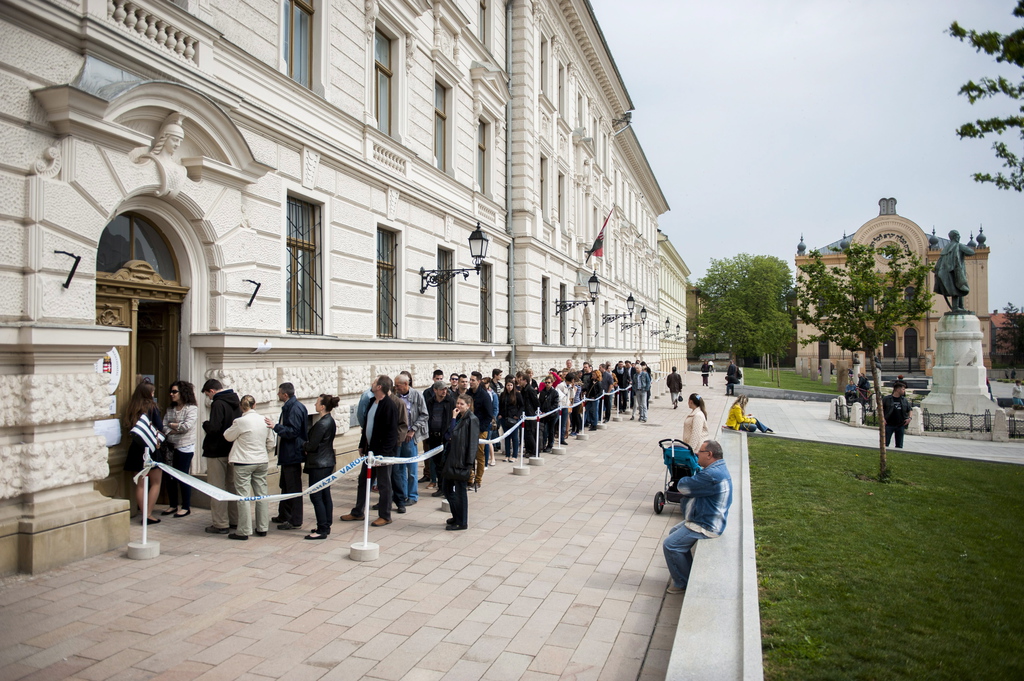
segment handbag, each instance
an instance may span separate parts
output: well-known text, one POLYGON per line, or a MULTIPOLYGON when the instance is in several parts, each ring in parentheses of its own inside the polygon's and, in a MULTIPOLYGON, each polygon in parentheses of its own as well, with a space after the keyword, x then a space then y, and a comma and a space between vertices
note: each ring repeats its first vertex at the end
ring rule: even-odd
POLYGON ((156 462, 171 465, 173 464, 173 457, 175 449, 169 440, 165 439, 151 457, 156 462))

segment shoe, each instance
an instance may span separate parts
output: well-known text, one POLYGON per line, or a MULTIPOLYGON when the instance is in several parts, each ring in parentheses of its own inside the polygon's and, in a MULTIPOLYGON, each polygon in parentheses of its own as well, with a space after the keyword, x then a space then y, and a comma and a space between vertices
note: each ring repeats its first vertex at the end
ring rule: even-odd
POLYGON ((231 530, 228 528, 219 528, 214 526, 210 526, 204 529, 206 533, 215 534, 228 534, 231 530))
POLYGON ((564 446, 568 444, 567 441, 563 440, 561 442, 560 440, 560 445, 562 445, 564 446))
POLYGON ((635 420, 635 418, 636 417, 632 416, 630 418, 631 421, 635 420))
POLYGON ((443 491, 439 490, 437 490, 430 495, 433 497, 439 497, 443 496, 443 491))
POLYGON ((445 530, 452 531, 459 531, 468 529, 468 525, 459 525, 453 524, 447 526, 445 530))
POLYGON ((427 484, 426 489, 436 489, 438 485, 434 482, 429 482, 431 483, 427 484))
POLYGON ((356 521, 360 521, 360 522, 364 520, 364 516, 360 515, 348 514, 340 516, 339 520, 347 522, 356 521))
POLYGON ((181 518, 189 516, 191 514, 191 510, 190 509, 186 509, 183 513, 177 513, 173 514, 174 519, 175 518, 181 518))
POLYGON ((420 483, 425 483, 430 482, 430 480, 429 476, 424 476, 417 481, 420 483))
POLYGON ((478 482, 474 482, 473 484, 473 488, 474 492, 478 492, 480 487, 480 483, 478 482))
POLYGON ((396 511, 397 513, 402 514, 406 513, 406 506, 404 505, 398 505, 396 511))
POLYGON ((304 537, 305 540, 327 540, 328 535, 324 534, 312 533, 305 536, 304 537))
POLYGON ((161 512, 161 516, 165 516, 174 515, 177 513, 178 509, 175 507, 161 512))
POLYGON ((446 519, 446 525, 450 526, 452 525, 456 525, 458 521, 454 518, 448 518, 450 519, 446 519))
POLYGON ((404 502, 404 506, 408 507, 409 506, 416 505, 419 501, 414 499, 415 500, 408 500, 404 502))
POLYGON ((161 522, 161 520, 160 519, 148 518, 147 520, 147 524, 157 524, 161 522))
POLYGON ((769 428, 764 432, 770 433, 774 433, 775 432, 771 429, 769 428))
POLYGON ((266 537, 268 533, 267 531, 261 531, 257 530, 253 533, 257 536, 262 537, 266 537))
POLYGON ((287 521, 276 526, 278 530, 297 530, 301 529, 301 526, 297 526, 287 521))
POLYGON ((673 406, 674 409, 677 409, 678 407, 677 403, 676 405, 673 406))
POLYGON ((242 535, 234 533, 228 534, 228 539, 245 541, 249 539, 247 535, 242 535))
POLYGON ((375 504, 374 504, 370 507, 372 511, 373 510, 379 510, 379 502, 375 504))
POLYGON ((589 431, 596 431, 598 430, 596 426, 596 425, 588 428, 589 431))
POLYGON ((285 520, 285 518, 281 516, 275 516, 270 519, 271 522, 276 524, 279 523, 283 523, 285 520))
POLYGON ((666 594, 685 594, 685 588, 678 588, 671 584, 666 588, 666 594))
POLYGON ((382 518, 379 518, 371 522, 371 525, 375 527, 380 527, 388 525, 394 522, 390 520, 386 520, 382 518))
POLYGON ((235 524, 231 524, 229 525, 229 529, 233 529, 231 530, 237 529, 237 523, 235 524))

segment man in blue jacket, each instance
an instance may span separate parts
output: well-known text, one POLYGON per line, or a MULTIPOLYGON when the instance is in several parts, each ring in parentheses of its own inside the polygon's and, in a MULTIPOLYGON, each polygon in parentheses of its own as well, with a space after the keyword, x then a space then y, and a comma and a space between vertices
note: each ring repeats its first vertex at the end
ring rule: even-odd
POLYGON ((719 537, 725 529, 728 513, 732 500, 732 481, 723 457, 722 447, 717 441, 709 440, 701 444, 697 454, 698 464, 703 468, 696 475, 682 478, 677 482, 677 489, 683 496, 682 505, 684 521, 672 528, 663 543, 663 550, 671 576, 671 583, 665 591, 670 594, 685 593, 693 561, 692 549, 697 540, 719 537))
MULTIPOLYGON (((296 399, 294 385, 289 382, 279 385, 278 398, 283 404, 279 421, 276 425, 269 417, 265 418, 266 425, 272 428, 278 437, 277 449, 281 492, 285 494, 302 491, 301 471, 304 453, 303 446, 307 438, 308 413, 306 407, 296 399)), ((278 514, 271 522, 279 523, 276 528, 283 530, 301 529, 303 519, 302 496, 280 501, 278 514)))

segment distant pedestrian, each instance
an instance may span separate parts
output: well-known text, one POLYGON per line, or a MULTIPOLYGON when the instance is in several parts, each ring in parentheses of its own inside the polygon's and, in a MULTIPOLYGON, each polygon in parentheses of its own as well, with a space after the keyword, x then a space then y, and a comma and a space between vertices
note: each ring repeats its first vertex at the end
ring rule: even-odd
POLYGON ((709 386, 709 375, 711 371, 711 365, 706 359, 701 366, 702 385, 705 387, 709 386))
POLYGON ((897 380, 893 385, 893 393, 882 398, 882 407, 885 424, 886 440, 886 448, 890 445, 893 435, 895 435, 895 448, 903 448, 904 440, 904 432, 911 419, 911 406, 905 396, 906 384, 897 380))
POLYGON ((1017 379, 1012 389, 1011 396, 1013 406, 1020 408, 1024 407, 1024 389, 1022 386, 1021 380, 1017 379))
POLYGON ((682 377, 677 372, 677 367, 673 366, 671 372, 666 378, 666 387, 670 390, 671 400, 674 409, 678 408, 678 402, 680 398, 680 394, 682 389, 682 377))

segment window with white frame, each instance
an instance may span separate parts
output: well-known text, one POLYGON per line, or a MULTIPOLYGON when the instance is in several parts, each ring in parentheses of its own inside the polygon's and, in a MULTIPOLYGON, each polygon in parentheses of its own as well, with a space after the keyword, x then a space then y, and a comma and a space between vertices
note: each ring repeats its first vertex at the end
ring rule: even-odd
POLYGON ((488 48, 488 39, 490 30, 489 21, 488 0, 479 0, 477 36, 482 44, 488 48))
POLYGON ((479 191, 484 194, 488 194, 489 184, 489 168, 490 164, 488 140, 489 130, 489 125, 482 119, 478 121, 477 142, 476 180, 479 191))
POLYGON ((377 338, 397 338, 398 320, 397 300, 398 296, 398 234, 378 227, 377 234, 377 338))
POLYGON ((568 119, 566 108, 565 89, 566 91, 566 72, 565 67, 561 64, 558 65, 557 82, 557 86, 558 90, 557 95, 557 106, 559 111, 559 115, 564 119, 568 119))
POLYGON ((565 175, 559 172, 557 182, 557 203, 556 205, 558 213, 557 218, 559 222, 563 227, 567 226, 567 218, 565 202, 565 175))
POLYGON ((539 162, 539 166, 538 170, 541 214, 543 220, 548 221, 550 216, 549 214, 548 183, 548 158, 541 156, 539 162))
POLYGON ((374 51, 375 99, 374 113, 376 117, 379 130, 388 135, 392 135, 393 85, 393 51, 392 40, 378 29, 375 34, 374 51))
POLYGON ((306 88, 312 88, 313 39, 313 21, 314 9, 311 3, 300 0, 284 0, 284 56, 288 76, 306 88))
POLYGON ((492 322, 491 294, 492 278, 492 268, 490 264, 482 263, 480 273, 480 342, 491 342, 492 338, 491 330, 492 322))
POLYGON ((549 86, 550 88, 548 71, 550 47, 550 43, 547 38, 542 36, 540 47, 539 62, 540 76, 539 80, 540 88, 540 92, 550 97, 549 86))
POLYGON ((320 249, 321 215, 320 206, 288 196, 287 205, 287 230, 286 245, 288 253, 286 303, 288 332, 298 334, 322 334, 321 300, 322 296, 322 269, 320 249))
POLYGON ((542 336, 541 343, 546 345, 550 343, 550 326, 548 313, 550 280, 544 276, 541 281, 541 308, 542 336))
MULTIPOLYGON (((568 316, 567 312, 563 312, 559 317, 559 344, 564 346, 567 345, 567 326, 568 316)), ((567 297, 567 287, 565 283, 559 285, 559 300, 564 301, 567 297)))
MULTIPOLYGON (((437 329, 437 339, 441 341, 454 341, 453 323, 454 311, 454 288, 453 279, 450 278, 438 284, 437 289, 437 309, 436 313, 437 329)), ((453 252, 449 250, 438 248, 437 255, 437 269, 442 270, 453 270, 453 252)))
POLYGON ((440 82, 435 82, 434 97, 434 142, 435 166, 442 171, 447 171, 448 167, 447 151, 448 143, 448 91, 440 82))

